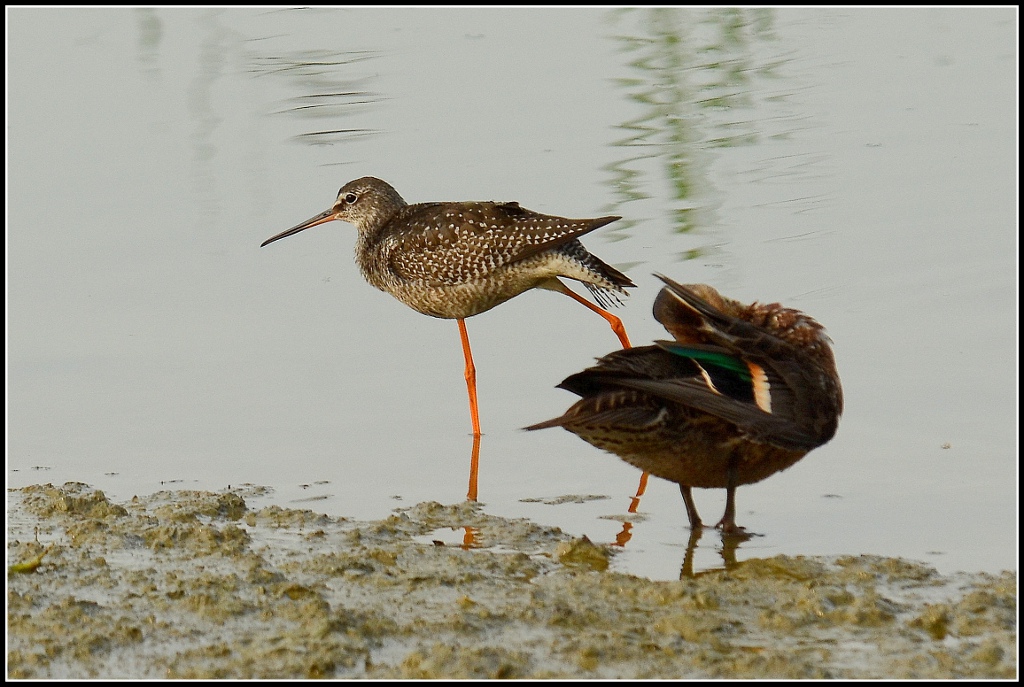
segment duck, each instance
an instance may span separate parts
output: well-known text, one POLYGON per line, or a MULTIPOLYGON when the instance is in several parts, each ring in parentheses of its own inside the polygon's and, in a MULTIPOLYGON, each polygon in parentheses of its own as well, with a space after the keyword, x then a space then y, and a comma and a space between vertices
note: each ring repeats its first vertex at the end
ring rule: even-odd
POLYGON ((592 445, 617 456, 644 471, 679 485, 691 531, 704 527, 691 493, 694 488, 727 490, 725 514, 715 525, 723 534, 742 535, 747 531, 736 523, 736 491, 739 486, 757 483, 791 466, 834 437, 843 408, 843 395, 831 341, 822 325, 803 312, 774 303, 744 303, 724 296, 707 284, 682 284, 662 275, 654 275, 665 283, 654 302, 653 315, 674 339, 617 351, 598 359, 596 365, 568 377, 557 386, 581 397, 562 416, 524 428, 530 431, 560 426, 592 445))

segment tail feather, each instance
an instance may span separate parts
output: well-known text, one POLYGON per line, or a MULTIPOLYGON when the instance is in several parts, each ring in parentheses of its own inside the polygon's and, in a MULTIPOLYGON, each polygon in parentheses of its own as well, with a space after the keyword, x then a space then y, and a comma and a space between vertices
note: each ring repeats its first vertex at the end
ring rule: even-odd
POLYGON ((597 303, 603 308, 607 309, 614 305, 620 307, 623 303, 620 297, 628 295, 624 288, 632 288, 636 286, 629 277, 591 253, 577 240, 569 243, 562 247, 563 252, 581 266, 594 277, 594 281, 588 281, 580 280, 590 292, 597 303))

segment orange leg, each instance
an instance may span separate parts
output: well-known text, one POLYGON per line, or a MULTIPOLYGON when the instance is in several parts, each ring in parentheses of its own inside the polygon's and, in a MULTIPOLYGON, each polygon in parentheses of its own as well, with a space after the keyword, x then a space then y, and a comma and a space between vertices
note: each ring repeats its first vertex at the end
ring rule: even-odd
POLYGON ((469 481, 469 485, 467 495, 467 500, 474 502, 478 501, 478 489, 479 457, 481 436, 478 434, 473 437, 473 445, 471 455, 471 461, 469 481))
MULTIPOLYGON (((623 348, 628 349, 632 347, 620 318, 591 303, 559 282, 562 287, 560 291, 599 315, 607 321, 618 338, 623 348)), ((648 478, 648 473, 644 472, 641 477, 636 496, 633 500, 630 512, 635 512, 639 504, 639 498, 644 494, 648 478)))
POLYGON ((568 288, 563 285, 561 292, 570 297, 602 317, 609 323, 613 331, 617 336, 623 348, 627 349, 632 347, 630 343, 623 324, 620 319, 616 316, 591 303, 568 288))
POLYGON ((640 479, 636 494, 631 500, 631 504, 628 509, 628 512, 635 513, 639 505, 640 499, 644 494, 648 483, 649 473, 643 472, 640 479))
POLYGON ((476 373, 474 365, 467 331, 464 319, 460 318, 457 321, 459 326, 462 344, 466 363, 465 372, 465 378, 467 383, 473 432, 474 437, 479 437, 481 434, 478 411, 478 407, 476 387, 476 373))

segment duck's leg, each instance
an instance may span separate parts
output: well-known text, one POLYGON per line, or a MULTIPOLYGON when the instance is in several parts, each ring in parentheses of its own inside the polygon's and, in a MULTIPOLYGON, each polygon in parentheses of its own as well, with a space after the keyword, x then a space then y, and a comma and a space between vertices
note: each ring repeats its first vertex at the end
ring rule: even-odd
POLYGON ((684 501, 691 530, 697 531, 702 529, 703 525, 692 496, 691 487, 680 484, 680 491, 684 501))
POLYGON ((469 398, 471 418, 473 429, 473 436, 478 438, 481 434, 478 410, 476 383, 476 373, 471 351, 467 330, 464 319, 458 318, 457 320, 460 332, 463 349, 466 363, 465 372, 465 377, 467 385, 469 398))
POLYGON ((722 532, 727 534, 739 532, 743 529, 737 526, 735 520, 735 486, 727 486, 727 500, 725 513, 719 523, 715 526, 723 531, 722 532))
POLYGON ((735 501, 735 495, 737 487, 737 474, 736 457, 731 455, 727 471, 727 500, 725 512, 721 520, 717 523, 716 527, 722 530, 723 534, 741 534, 745 533, 745 529, 737 525, 735 521, 735 514, 736 510, 735 501))

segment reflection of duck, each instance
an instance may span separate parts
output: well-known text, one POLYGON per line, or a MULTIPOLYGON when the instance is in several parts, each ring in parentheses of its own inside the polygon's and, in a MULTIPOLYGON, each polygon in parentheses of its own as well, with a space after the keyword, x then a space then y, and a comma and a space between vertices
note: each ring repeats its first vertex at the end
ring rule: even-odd
POLYGON ((727 489, 726 511, 717 526, 727 533, 742 533, 735 521, 735 488, 754 483, 790 466, 834 436, 842 408, 842 391, 829 340, 820 324, 801 312, 775 304, 743 304, 720 295, 713 287, 700 284, 684 286, 659 275, 666 284, 655 301, 654 314, 676 340, 614 352, 600 359, 597 365, 567 378, 559 386, 583 397, 562 416, 527 428, 532 429, 561 426, 599 448, 610 451, 639 468, 680 485, 691 528, 703 526, 690 492, 693 487, 727 489))
POLYGON ((552 289, 568 295, 609 321, 624 348, 630 347, 621 320, 569 290, 558 277, 572 278, 583 283, 601 305, 606 307, 634 285, 628 277, 588 252, 577 238, 618 219, 617 215, 593 219, 570 219, 539 214, 520 207, 518 203, 459 202, 407 204, 393 187, 378 178, 364 177, 343 185, 332 208, 265 241, 262 246, 333 219, 351 223, 357 228, 356 261, 366 281, 420 312, 434 317, 458 319, 465 357, 474 435, 480 434, 476 397, 475 374, 464 318, 481 313, 532 288, 552 289))

